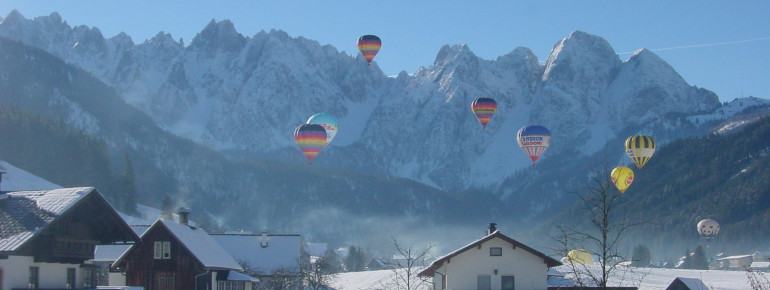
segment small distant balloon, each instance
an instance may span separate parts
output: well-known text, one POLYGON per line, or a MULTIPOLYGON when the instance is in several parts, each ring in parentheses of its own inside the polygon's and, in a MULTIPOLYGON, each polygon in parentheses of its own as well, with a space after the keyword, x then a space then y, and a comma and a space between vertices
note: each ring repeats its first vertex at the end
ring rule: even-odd
POLYGON ((626 191, 633 181, 634 177, 634 173, 631 169, 627 167, 622 166, 616 168, 612 170, 611 175, 611 180, 620 191, 622 194, 626 191))
POLYGON ((533 167, 536 161, 546 150, 550 144, 551 134, 549 130, 543 126, 537 125, 530 125, 521 128, 517 134, 517 143, 525 153, 529 156, 533 163, 533 167))
POLYGON ((326 140, 324 146, 328 146, 329 142, 330 144, 336 135, 338 131, 338 124, 337 119, 333 116, 329 114, 325 113, 319 113, 312 116, 307 120, 307 124, 316 124, 322 126, 325 130, 327 135, 326 140))
POLYGON ((321 125, 313 124, 302 124, 295 129, 294 136, 295 141, 304 155, 308 159, 309 165, 312 164, 312 160, 316 157, 324 146, 327 136, 325 129, 321 125))
POLYGON ((482 97, 474 100, 471 104, 471 109, 481 124, 484 130, 489 121, 490 121, 496 112, 497 108, 497 104, 494 99, 482 97))
POLYGON ((592 255, 587 251, 583 249, 575 249, 577 250, 572 250, 568 252, 567 257, 568 261, 575 263, 582 264, 590 264, 593 262, 592 257, 592 255))
POLYGON ((640 169, 647 163, 652 156, 655 150, 656 146, 653 138, 649 136, 643 135, 636 135, 628 138, 625 143, 625 148, 627 154, 637 166, 640 169))
POLYGON ((370 66, 373 59, 381 48, 381 42, 380 38, 374 35, 364 35, 359 38, 357 44, 359 49, 364 57, 367 61, 370 66))
POLYGON ((704 219, 697 223, 697 230, 701 237, 708 239, 714 238, 719 232, 720 227, 719 223, 714 220, 710 219, 704 219))

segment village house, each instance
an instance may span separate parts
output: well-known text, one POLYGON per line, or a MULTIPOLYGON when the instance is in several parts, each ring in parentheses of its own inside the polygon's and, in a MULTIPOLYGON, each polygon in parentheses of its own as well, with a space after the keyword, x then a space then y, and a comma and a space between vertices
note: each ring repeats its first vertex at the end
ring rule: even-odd
POLYGON ((163 220, 156 220, 141 236, 141 241, 122 254, 112 265, 112 271, 125 272, 125 286, 141 286, 148 290, 183 289, 252 289, 252 285, 259 280, 239 272, 244 270, 204 229, 188 225, 187 211, 180 211, 180 223, 163 220))
POLYGON ((734 256, 730 256, 718 259, 718 265, 719 269, 728 270, 745 270, 746 267, 749 267, 753 260, 753 255, 736 255, 734 256))
MULTIPOLYGON (((129 243, 139 242, 139 238, 94 187, 80 187, 45 190, 5 192, 0 190, 0 289, 36 288, 61 289, 96 288, 96 267, 89 262, 94 258, 95 246, 100 244, 129 243)), ((0 167, 0 182, 4 172, 0 167)))
POLYGON ((302 247, 301 236, 296 234, 268 234, 264 232, 258 235, 250 232, 230 232, 223 234, 212 234, 211 237, 230 255, 242 264, 246 273, 258 278, 264 285, 281 285, 282 289, 301 289, 302 283, 301 269, 302 247))
POLYGON ((433 289, 500 289, 504 290, 521 289, 547 289, 548 269, 563 264, 556 260, 499 232, 493 222, 489 228, 487 235, 469 244, 435 260, 426 268, 417 274, 423 277, 433 277, 433 289))

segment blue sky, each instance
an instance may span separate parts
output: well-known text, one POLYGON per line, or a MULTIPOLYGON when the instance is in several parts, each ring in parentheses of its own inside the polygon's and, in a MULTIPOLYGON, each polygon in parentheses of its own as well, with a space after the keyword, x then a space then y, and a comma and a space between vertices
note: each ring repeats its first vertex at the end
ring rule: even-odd
POLYGON ((107 38, 124 31, 138 44, 162 31, 171 33, 174 38, 183 38, 186 44, 211 20, 230 19, 241 34, 251 36, 262 30, 280 29, 295 37, 300 36, 333 46, 349 54, 358 53, 355 43, 360 34, 376 34, 382 38, 383 46, 375 61, 386 74, 394 75, 402 71, 413 73, 421 66, 430 66, 440 48, 447 44, 467 44, 477 56, 491 60, 508 53, 520 46, 530 48, 541 61, 545 60, 555 42, 577 29, 600 36, 607 40, 624 61, 638 48, 651 49, 675 68, 689 84, 715 91, 723 102, 748 95, 770 99, 770 1, 450 1, 254 1, 204 1, 188 0, 158 1, 136 0, 131 1, 61 0, 3 0, 0 4, 0 15, 5 16, 14 8, 27 18, 46 15, 56 11, 72 26, 81 25, 98 27, 107 38))

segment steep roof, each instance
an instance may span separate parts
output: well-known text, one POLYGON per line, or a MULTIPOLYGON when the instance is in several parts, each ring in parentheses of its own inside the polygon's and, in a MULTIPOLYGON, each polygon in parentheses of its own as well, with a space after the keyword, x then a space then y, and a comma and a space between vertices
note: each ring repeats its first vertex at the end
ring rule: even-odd
POLYGON ((138 241, 138 236, 134 234, 116 212, 93 187, 79 187, 48 190, 7 192, 0 199, 0 252, 9 252, 14 251, 45 230, 58 218, 73 211, 70 211, 84 200, 89 199, 103 209, 108 217, 113 217, 106 221, 100 221, 100 225, 120 228, 116 235, 104 239, 113 241, 138 241))
POLYGON ((419 276, 433 276, 434 271, 442 266, 444 262, 454 257, 485 242, 495 238, 499 238, 503 240, 527 251, 537 256, 542 258, 549 268, 562 265, 562 263, 528 246, 502 234, 498 231, 494 231, 494 232, 475 241, 435 260, 426 268, 418 273, 419 276))
POLYGON ((301 246, 301 239, 299 235, 267 235, 268 238, 267 247, 262 247, 261 242, 262 237, 259 235, 249 234, 245 235, 241 234, 214 234, 210 236, 225 249, 230 255, 239 260, 246 262, 251 269, 267 273, 271 273, 276 270, 283 269, 296 269, 299 265, 301 246))
MULTIPOLYGON (((158 220, 141 235, 143 240, 148 234, 161 227, 167 229, 169 233, 173 235, 179 243, 189 251, 193 257, 199 261, 204 268, 217 269, 224 269, 243 270, 239 263, 229 254, 215 241, 211 237, 204 229, 183 224, 179 224, 171 221, 158 220)), ((119 265, 132 251, 128 250, 123 253, 113 264, 113 266, 119 265)))

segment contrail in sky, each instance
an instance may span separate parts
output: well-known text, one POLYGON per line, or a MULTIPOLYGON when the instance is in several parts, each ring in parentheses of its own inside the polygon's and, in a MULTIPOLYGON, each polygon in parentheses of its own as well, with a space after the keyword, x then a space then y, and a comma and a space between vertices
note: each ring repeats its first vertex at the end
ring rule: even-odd
MULTIPOLYGON (((716 46, 734 44, 749 42, 759 41, 766 40, 770 40, 770 37, 762 37, 750 39, 716 43, 700 44, 690 45, 671 47, 664 48, 650 49, 652 51, 660 51, 671 50, 691 48, 704 47, 716 46)), ((617 53, 619 55, 627 54, 631 54, 636 51, 627 52, 617 53)))

